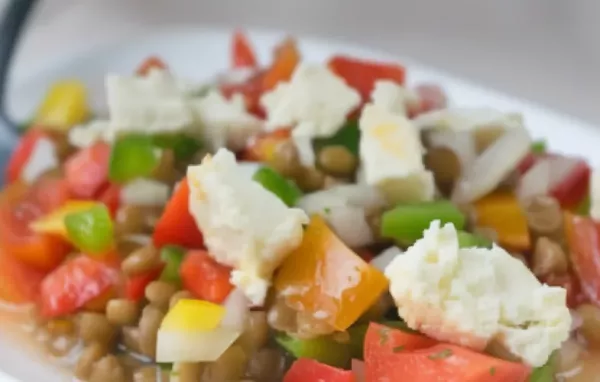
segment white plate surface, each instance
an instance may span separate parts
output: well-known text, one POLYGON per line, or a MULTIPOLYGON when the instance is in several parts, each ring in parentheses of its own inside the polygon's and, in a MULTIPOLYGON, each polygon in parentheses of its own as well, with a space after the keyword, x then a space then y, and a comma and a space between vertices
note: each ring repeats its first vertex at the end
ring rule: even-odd
MULTIPOLYGON (((77 78, 83 80, 90 87, 94 106, 103 110, 103 77, 108 72, 130 74, 141 61, 151 53, 163 57, 173 71, 179 76, 195 80, 205 80, 228 66, 230 31, 224 30, 195 28, 158 31, 155 35, 120 44, 106 49, 85 52, 53 60, 52 64, 42 71, 14 84, 10 106, 15 115, 25 119, 38 103, 48 85, 58 78, 77 78)), ((600 164, 600 130, 579 120, 520 99, 499 93, 404 59, 368 49, 326 40, 300 39, 304 60, 318 62, 326 59, 334 53, 343 53, 368 58, 397 61, 404 63, 408 69, 409 84, 426 81, 440 84, 446 89, 453 104, 460 106, 491 106, 500 110, 524 112, 527 127, 534 138, 546 138, 552 150, 585 157, 594 165, 600 164)), ((18 343, 10 339, 6 328, 0 328, 0 381, 43 381, 47 382, 70 381, 69 377, 50 365, 18 343)), ((254 30, 249 33, 262 62, 269 63, 271 48, 286 34, 254 30)))

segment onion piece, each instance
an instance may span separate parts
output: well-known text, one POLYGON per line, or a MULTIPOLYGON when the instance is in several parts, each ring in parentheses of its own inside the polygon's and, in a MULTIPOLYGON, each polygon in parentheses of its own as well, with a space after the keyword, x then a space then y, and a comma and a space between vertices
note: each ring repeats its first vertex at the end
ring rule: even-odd
POLYGON ((249 313, 251 303, 242 290, 236 287, 228 296, 224 302, 223 305, 226 311, 220 325, 222 327, 230 328, 241 332, 244 330, 249 313))
POLYGON ((530 151, 531 139, 527 131, 521 127, 509 130, 500 138, 484 151, 462 174, 457 183, 453 192, 452 199, 456 204, 467 204, 476 200, 494 190, 517 166, 521 161, 530 151))
POLYGON ((150 179, 137 179, 130 182, 121 189, 120 195, 121 205, 128 205, 153 206, 161 206, 165 205, 169 198, 169 189, 168 185, 158 181, 150 179))
POLYGON ((544 158, 533 165, 522 177, 517 188, 517 195, 520 200, 524 201, 536 195, 547 195, 550 188, 550 161, 544 158))
POLYGON ((444 130, 435 131, 435 130, 428 133, 428 142, 430 147, 445 147, 453 151, 459 160, 462 169, 467 168, 477 158, 475 143, 472 132, 456 132, 444 130))
POLYGON ((217 360, 235 341, 239 336, 241 332, 225 327, 220 327, 209 331, 175 331, 159 330, 157 337, 156 361, 169 363, 180 362, 211 362, 217 360))
POLYGON ((404 252, 397 247, 393 246, 383 251, 378 255, 371 260, 370 264, 381 271, 385 271, 385 269, 392 261, 396 256, 400 255, 404 252))
POLYGON ((27 162, 22 171, 21 176, 24 181, 28 183, 32 183, 41 175, 48 170, 58 167, 59 161, 55 146, 52 140, 45 137, 41 137, 36 142, 27 162))
POLYGON ((257 162, 245 161, 241 161, 237 163, 240 170, 240 173, 242 173, 244 177, 248 179, 252 179, 254 175, 259 169, 263 167, 263 164, 257 162))

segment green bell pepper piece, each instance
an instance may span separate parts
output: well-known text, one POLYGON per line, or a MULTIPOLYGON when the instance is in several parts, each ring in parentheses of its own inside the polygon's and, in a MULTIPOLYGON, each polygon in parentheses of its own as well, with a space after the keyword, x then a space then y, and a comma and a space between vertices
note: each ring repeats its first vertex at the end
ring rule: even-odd
POLYGON ((480 247, 487 248, 492 248, 493 242, 486 238, 478 235, 463 231, 457 231, 458 237, 459 247, 462 248, 480 247))
POLYGON ((185 251, 181 248, 176 246, 168 245, 162 248, 160 252, 160 256, 165 265, 161 274, 160 277, 161 280, 173 283, 179 285, 181 281, 179 270, 185 256, 185 251))
POLYGON ((464 228, 466 219, 460 210, 449 201, 436 201, 432 202, 422 202, 399 205, 393 209, 386 212, 382 215, 381 230, 381 236, 387 238, 393 239, 401 245, 410 245, 422 237, 423 231, 429 227, 431 221, 440 220, 442 224, 452 223, 458 231, 464 228))
POLYGON ((114 238, 114 232, 113 223, 109 212, 106 206, 101 203, 87 210, 69 214, 65 216, 64 221, 68 237, 73 244, 81 251, 91 255, 97 254, 101 254, 108 250, 113 246, 114 238))
POLYGON ((531 145, 531 151, 535 154, 545 154, 547 151, 547 145, 545 140, 541 138, 541 140, 534 141, 531 145))
POLYGON ((345 147, 358 158, 359 152, 360 131, 358 127, 358 120, 348 120, 346 124, 331 137, 314 139, 313 146, 315 153, 317 153, 324 147, 334 145, 341 145, 345 147))
POLYGON ((282 200, 289 207, 294 206, 297 201, 302 195, 302 193, 295 183, 285 178, 271 168, 263 167, 253 175, 253 180, 259 183, 266 189, 270 191, 282 200))
POLYGON ((284 333, 277 333, 275 336, 275 341, 295 358, 310 358, 329 365, 337 367, 345 367, 349 365, 351 359, 350 348, 347 344, 337 342, 329 336, 324 336, 311 339, 301 339, 295 338, 284 333))
POLYGON ((554 381, 556 353, 553 353, 546 363, 542 366, 534 369, 530 377, 529 382, 552 382, 554 381))
POLYGON ((202 147, 201 142, 196 139, 185 134, 180 133, 178 134, 164 134, 153 136, 153 143, 160 148, 173 150, 175 157, 177 161, 189 161, 202 147))
POLYGON ((112 147, 109 163, 109 179, 114 182, 119 183, 125 183, 136 178, 145 177, 150 175, 159 162, 159 155, 151 137, 147 135, 137 134, 132 134, 118 139, 112 147))

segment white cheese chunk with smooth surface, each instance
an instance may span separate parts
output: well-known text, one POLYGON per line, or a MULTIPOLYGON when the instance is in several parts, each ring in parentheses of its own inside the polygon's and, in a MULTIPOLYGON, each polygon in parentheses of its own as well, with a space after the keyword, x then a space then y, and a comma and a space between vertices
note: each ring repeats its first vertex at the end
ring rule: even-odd
POLYGON ((349 112, 360 104, 360 96, 358 92, 346 84, 343 79, 334 74, 326 66, 313 64, 299 64, 289 83, 281 83, 273 90, 263 95, 260 101, 267 113, 267 129, 272 130, 283 127, 289 126, 293 128, 292 135, 312 137, 329 137, 336 133, 343 125, 349 112))
POLYGON ((523 116, 519 113, 508 113, 489 108, 448 108, 433 111, 423 114, 414 119, 415 126, 420 129, 432 128, 441 129, 446 129, 454 131, 472 131, 480 128, 493 127, 501 127, 507 129, 523 127, 523 116))
POLYGON ((121 190, 120 195, 121 203, 124 205, 159 206, 164 206, 168 200, 169 196, 169 187, 164 183, 155 180, 139 178, 132 181, 125 185, 121 190))
POLYGON ((372 103, 382 107, 394 113, 404 115, 408 115, 408 106, 418 104, 419 102, 419 97, 415 92, 392 81, 386 80, 380 80, 375 83, 375 87, 371 94, 371 99, 372 103))
POLYGON ((308 216, 300 209, 287 207, 279 198, 259 184, 246 177, 236 162, 234 154, 225 149, 221 149, 213 156, 207 155, 200 165, 188 167, 188 174, 190 189, 189 209, 203 235, 209 252, 217 262, 230 266, 234 269, 231 276, 232 284, 240 288, 256 306, 263 303, 274 271, 293 249, 300 245, 303 235, 303 225, 308 223, 308 216))
POLYGON ((552 353, 568 338, 571 324, 571 316, 566 305, 566 292, 564 288, 542 285, 523 263, 498 246, 491 248, 459 248, 457 233, 452 223, 441 227, 439 221, 434 221, 419 240, 402 255, 395 258, 385 271, 390 283, 390 291, 398 308, 399 314, 410 327, 438 340, 451 342, 482 351, 492 340, 533 367, 542 366, 552 353))
POLYGON ((362 167, 362 176, 367 184, 378 187, 390 202, 424 201, 433 199, 435 187, 432 173, 426 170, 422 161, 423 149, 420 138, 419 132, 405 116, 391 112, 381 106, 373 104, 369 104, 364 107, 360 118, 359 127, 362 133, 359 148, 362 167))
POLYGON ((236 151, 243 149, 247 142, 248 138, 256 134, 262 130, 263 124, 259 119, 247 112, 244 99, 241 94, 234 94, 229 101, 218 90, 212 90, 205 96, 194 101, 194 107, 203 126, 205 141, 209 142, 214 150, 224 146, 236 151))
POLYGON ((600 221, 600 168, 596 168, 592 170, 590 190, 590 215, 595 221, 600 221))

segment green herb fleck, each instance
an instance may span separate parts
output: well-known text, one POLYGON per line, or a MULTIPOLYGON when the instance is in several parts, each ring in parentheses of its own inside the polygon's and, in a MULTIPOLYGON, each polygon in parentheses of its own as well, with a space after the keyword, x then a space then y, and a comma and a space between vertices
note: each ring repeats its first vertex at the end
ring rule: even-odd
POLYGON ((491 367, 490 370, 490 375, 493 376, 494 376, 496 372, 496 368, 495 367, 491 367))
POLYGON ((390 329, 388 328, 383 328, 379 330, 380 340, 380 345, 384 345, 388 342, 389 338, 390 329))
POLYGON ((452 350, 450 349, 445 349, 441 351, 430 355, 428 358, 432 360, 436 360, 443 359, 450 357, 452 354, 452 350))
POLYGON ((404 351, 405 347, 403 346, 395 346, 392 350, 393 353, 398 353, 404 351))
POLYGON ((324 211, 326 214, 330 214, 331 212, 331 208, 327 207, 325 209, 324 207, 324 211))

